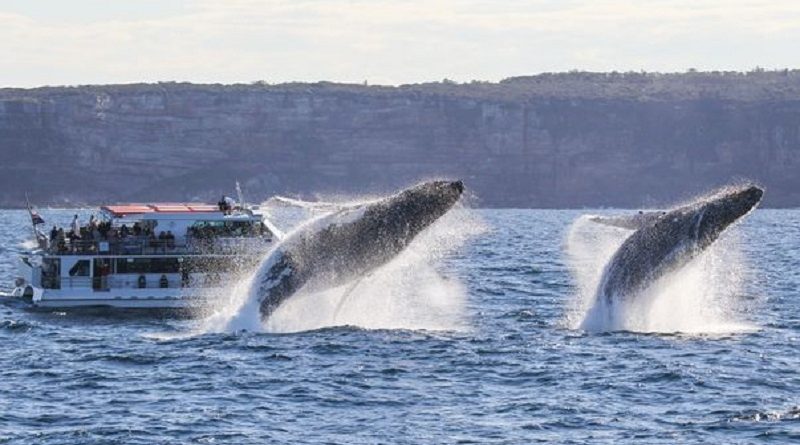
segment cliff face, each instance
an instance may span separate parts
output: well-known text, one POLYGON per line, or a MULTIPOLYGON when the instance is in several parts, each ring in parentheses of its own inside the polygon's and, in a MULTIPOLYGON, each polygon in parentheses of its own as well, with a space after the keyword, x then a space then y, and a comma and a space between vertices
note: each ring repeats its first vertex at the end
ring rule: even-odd
POLYGON ((463 178, 483 206, 534 207, 664 205, 738 178, 755 179, 768 188, 766 205, 800 206, 800 74, 792 72, 757 82, 747 76, 691 79, 679 76, 667 79, 644 76, 599 77, 521 78, 494 84, 435 84, 390 88, 325 84, 266 86, 226 86, 175 84, 0 90, 0 205, 21 206, 25 190, 36 203, 73 204, 113 201, 216 199, 238 180, 253 201, 274 194, 363 194, 385 192, 421 179, 444 176, 463 178))

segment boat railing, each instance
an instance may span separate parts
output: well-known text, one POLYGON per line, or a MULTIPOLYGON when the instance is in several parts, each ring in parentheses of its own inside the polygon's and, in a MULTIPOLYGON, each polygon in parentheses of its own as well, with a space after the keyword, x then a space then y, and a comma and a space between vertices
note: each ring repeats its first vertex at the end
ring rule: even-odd
POLYGON ((52 245, 47 249, 48 253, 60 255, 118 255, 122 256, 135 255, 146 255, 150 256, 167 255, 223 254, 233 254, 245 252, 251 249, 267 245, 271 242, 271 238, 249 237, 228 237, 208 238, 186 237, 184 242, 178 243, 173 240, 162 240, 143 237, 130 236, 125 238, 106 240, 97 240, 67 239, 52 245))
POLYGON ((92 281, 92 277, 80 276, 71 276, 69 277, 61 277, 60 282, 60 288, 64 289, 75 288, 87 288, 91 287, 92 281))
POLYGON ((180 277, 175 274, 132 274, 128 275, 109 276, 105 281, 97 283, 97 288, 102 290, 113 289, 137 289, 172 288, 184 287, 180 277))
POLYGON ((174 288, 183 286, 180 276, 173 274, 132 274, 131 275, 104 277, 91 277, 81 276, 59 277, 44 284, 44 288, 49 289, 84 289, 93 288, 96 290, 105 290, 121 288, 174 288))

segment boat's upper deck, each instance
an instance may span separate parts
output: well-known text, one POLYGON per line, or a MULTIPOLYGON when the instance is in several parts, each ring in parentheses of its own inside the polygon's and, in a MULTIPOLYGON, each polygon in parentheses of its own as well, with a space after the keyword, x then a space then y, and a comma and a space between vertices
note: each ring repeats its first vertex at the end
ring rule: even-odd
POLYGON ((235 208, 223 209, 218 205, 202 203, 154 203, 150 204, 138 203, 101 206, 101 211, 109 217, 117 219, 134 218, 149 220, 150 219, 222 219, 226 216, 245 217, 254 215, 252 209, 235 208))
POLYGON ((128 204, 101 206, 99 219, 93 217, 86 223, 76 220, 66 228, 52 228, 45 252, 52 255, 160 255, 226 253, 239 251, 249 246, 262 246, 271 242, 278 232, 268 219, 254 207, 247 208, 197 203, 156 203, 152 204, 128 204))

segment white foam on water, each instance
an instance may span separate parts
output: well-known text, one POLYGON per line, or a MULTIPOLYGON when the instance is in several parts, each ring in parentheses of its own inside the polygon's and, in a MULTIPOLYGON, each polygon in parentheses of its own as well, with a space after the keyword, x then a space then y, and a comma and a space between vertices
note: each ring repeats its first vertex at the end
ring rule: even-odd
POLYGON ((393 261, 377 270, 359 282, 319 292, 307 292, 301 291, 278 308, 266 322, 265 330, 269 332, 294 332, 312 330, 332 326, 355 326, 367 329, 394 329, 458 331, 466 328, 464 316, 465 291, 460 282, 440 275, 433 265, 424 261, 420 264, 417 255, 406 251, 393 261))
POLYGON ((203 333, 214 333, 235 332, 244 330, 258 332, 262 329, 257 300, 250 298, 250 289, 256 271, 250 271, 242 274, 237 278, 231 281, 228 287, 231 291, 226 291, 221 295, 213 296, 208 299, 209 303, 204 310, 206 317, 200 322, 199 331, 203 333))
POLYGON ((595 332, 624 331, 656 333, 719 334, 757 330, 757 326, 743 319, 748 303, 741 296, 748 277, 746 263, 739 247, 736 227, 732 227, 708 249, 684 267, 659 279, 639 295, 614 298, 609 302, 604 298, 596 299, 596 292, 607 264, 619 246, 632 232, 627 230, 608 227, 592 222, 581 216, 571 227, 566 240, 567 254, 579 291, 572 300, 566 316, 566 324, 571 328, 595 332))
MULTIPOLYGON (((263 324, 260 318, 257 292, 251 288, 255 272, 251 272, 234 284, 230 295, 220 297, 211 314, 201 324, 201 332, 235 332, 243 330, 259 332, 298 332, 336 326, 355 326, 368 329, 462 330, 469 326, 465 316, 466 289, 457 278, 443 276, 437 268, 445 256, 456 251, 469 239, 485 231, 485 225, 472 211, 459 207, 449 212, 422 233, 396 258, 366 276, 342 286, 311 292, 302 289, 286 301, 263 324)), ((318 222, 312 221, 297 230, 302 230, 318 222)))
POLYGON ((29 239, 18 243, 18 247, 23 250, 27 251, 32 250, 38 247, 39 246, 38 242, 34 239, 29 239))

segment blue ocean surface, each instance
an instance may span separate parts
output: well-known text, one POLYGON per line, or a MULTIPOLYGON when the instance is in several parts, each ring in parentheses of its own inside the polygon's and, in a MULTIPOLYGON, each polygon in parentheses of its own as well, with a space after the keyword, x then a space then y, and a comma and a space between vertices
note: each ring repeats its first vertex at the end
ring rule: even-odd
MULTIPOLYGON (((666 443, 800 443, 800 223, 799 210, 757 210, 729 231, 717 245, 686 272, 666 279, 660 292, 632 316, 628 330, 582 330, 593 286, 605 260, 625 235, 617 229, 597 228, 580 220, 581 211, 535 210, 474 210, 467 218, 446 220, 397 264, 367 279, 357 294, 331 314, 334 295, 299 298, 262 330, 242 330, 225 318, 226 295, 214 312, 225 321, 68 312, 34 312, 12 305, 0 305, 0 443, 18 444, 305 443, 390 444, 475 443, 666 443)), ((1 211, 0 220, 0 282, 7 293, 13 283, 17 255, 31 232, 25 211, 1 211)), ((72 211, 41 210, 48 223, 68 224, 72 211)), ((231 283, 231 294, 247 292, 242 283, 231 283)))

